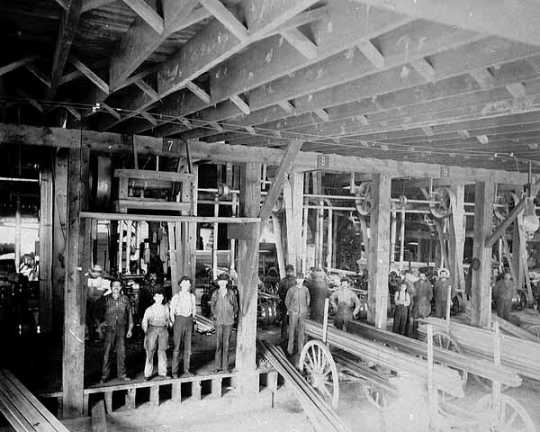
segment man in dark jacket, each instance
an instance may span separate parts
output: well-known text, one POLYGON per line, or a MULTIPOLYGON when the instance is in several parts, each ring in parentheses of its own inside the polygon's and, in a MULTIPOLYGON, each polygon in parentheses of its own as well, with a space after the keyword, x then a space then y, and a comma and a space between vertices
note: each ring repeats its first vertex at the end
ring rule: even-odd
POLYGON ((101 383, 105 382, 109 378, 111 367, 111 361, 110 359, 112 351, 116 351, 117 367, 117 374, 119 378, 128 381, 125 368, 125 338, 131 338, 133 325, 131 306, 128 297, 121 293, 122 286, 120 281, 114 281, 111 285, 112 294, 105 298, 104 309, 104 318, 101 325, 105 331, 105 344, 101 383))
POLYGON ((289 319, 289 324, 288 345, 287 350, 290 356, 294 351, 295 333, 297 336, 297 349, 299 352, 302 348, 304 343, 304 321, 309 316, 310 300, 311 300, 309 290, 305 284, 303 274, 298 274, 296 278, 296 285, 288 290, 285 301, 287 312, 289 319))
POLYGON ((448 292, 450 289, 450 302, 453 297, 453 288, 449 279, 449 271, 443 268, 439 272, 439 278, 434 285, 435 317, 442 318, 446 318, 448 299, 448 292))
POLYGON ((515 286, 511 278, 511 273, 505 273, 503 278, 497 281, 493 290, 493 295, 496 301, 497 315, 501 318, 506 320, 510 320, 510 314, 512 303, 512 299, 515 294, 515 286))
POLYGON ((278 288, 279 305, 278 305, 281 322, 281 341, 284 345, 287 339, 288 324, 287 309, 285 305, 285 300, 288 290, 292 287, 296 285, 296 280, 294 267, 290 264, 285 267, 286 273, 286 277, 282 279, 279 283, 278 288))
POLYGON ((228 288, 228 274, 220 274, 217 281, 218 289, 213 292, 211 299, 211 309, 213 318, 215 322, 216 332, 215 372, 227 371, 229 368, 229 362, 228 358, 230 337, 235 318, 238 313, 238 303, 236 295, 233 290, 228 288))

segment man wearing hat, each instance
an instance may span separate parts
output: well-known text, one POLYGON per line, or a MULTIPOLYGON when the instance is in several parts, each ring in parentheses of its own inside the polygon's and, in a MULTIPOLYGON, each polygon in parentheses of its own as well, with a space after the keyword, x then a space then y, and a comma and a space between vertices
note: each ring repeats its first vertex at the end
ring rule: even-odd
POLYGON ((228 288, 229 279, 227 274, 223 273, 218 276, 217 281, 218 289, 213 292, 210 303, 212 315, 215 322, 216 332, 215 372, 227 371, 229 368, 229 361, 228 359, 230 338, 235 318, 238 312, 238 303, 236 295, 232 289, 228 288))
POLYGON ((444 268, 439 270, 439 278, 436 282, 434 286, 434 293, 435 311, 434 316, 440 318, 444 318, 446 314, 448 299, 448 293, 450 289, 450 300, 453 296, 453 288, 449 279, 449 271, 444 268))
POLYGON ((173 324, 173 335, 174 345, 172 363, 172 373, 175 379, 178 375, 180 347, 183 347, 183 376, 191 376, 189 371, 190 367, 191 345, 193 322, 193 318, 196 311, 196 301, 195 296, 191 291, 191 279, 184 275, 179 282, 180 291, 172 297, 170 310, 171 320, 173 324))
POLYGON ((111 294, 111 284, 109 279, 104 278, 103 269, 100 265, 96 264, 90 269, 86 275, 88 277, 87 282, 88 292, 87 290, 86 317, 86 321, 88 336, 90 340, 96 340, 98 335, 97 329, 99 328, 99 317, 102 313, 104 296, 111 294))
POLYGON ((168 327, 170 324, 170 316, 168 306, 163 304, 164 295, 162 289, 155 289, 153 297, 154 303, 146 309, 141 322, 141 327, 145 334, 144 345, 146 352, 146 359, 144 371, 144 376, 145 380, 151 379, 153 374, 153 360, 157 347, 158 357, 158 375, 167 379, 167 361, 166 350, 168 347, 168 327))
POLYGON ((289 324, 288 345, 287 350, 290 356, 294 353, 295 334, 297 337, 297 349, 301 350, 304 344, 304 320, 309 316, 310 299, 311 301, 309 290, 305 283, 303 274, 299 273, 296 277, 296 285, 288 290, 285 301, 289 318, 289 324))
POLYGON ((129 382, 125 368, 125 338, 131 338, 133 326, 133 321, 130 302, 126 295, 121 294, 122 285, 120 281, 116 280, 111 285, 111 294, 105 298, 103 323, 101 325, 105 330, 105 344, 101 383, 109 378, 111 367, 111 358, 112 351, 116 351, 117 367, 117 371, 118 377, 129 382))
POLYGON ((334 326, 338 329, 347 331, 347 323, 357 316, 360 311, 360 302, 356 294, 351 288, 351 280, 347 277, 341 277, 340 286, 334 291, 330 297, 330 303, 334 311, 336 311, 334 318, 334 326))
POLYGON ((294 266, 289 264, 285 268, 286 276, 279 282, 277 294, 279 298, 279 303, 278 308, 281 319, 281 341, 283 344, 287 340, 288 320, 287 313, 287 309, 285 305, 285 300, 288 290, 292 287, 296 285, 296 280, 294 266))

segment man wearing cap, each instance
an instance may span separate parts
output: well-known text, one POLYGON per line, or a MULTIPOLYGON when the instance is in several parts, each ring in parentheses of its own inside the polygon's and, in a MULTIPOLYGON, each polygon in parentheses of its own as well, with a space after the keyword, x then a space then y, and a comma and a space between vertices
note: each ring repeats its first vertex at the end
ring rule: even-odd
POLYGON ((334 318, 334 326, 338 329, 347 331, 347 323, 357 316, 360 311, 360 302, 357 296, 350 286, 351 282, 349 278, 343 277, 340 282, 340 286, 334 291, 330 297, 330 303, 334 311, 336 311, 334 318))
POLYGON ((111 285, 111 295, 105 298, 104 307, 104 318, 101 325, 105 330, 105 344, 101 383, 105 382, 109 378, 111 367, 111 362, 110 358, 112 351, 116 351, 117 367, 117 376, 125 381, 129 381, 125 369, 125 338, 130 338, 132 334, 133 322, 131 307, 128 297, 121 293, 122 286, 120 281, 116 280, 111 285))
POLYGON ((288 290, 292 287, 296 285, 296 280, 294 268, 290 263, 285 267, 286 275, 279 283, 277 293, 280 300, 278 306, 281 319, 281 342, 284 343, 287 339, 288 321, 287 313, 287 309, 285 305, 285 300, 288 290))
POLYGON ((216 332, 215 372, 220 372, 229 369, 229 362, 228 358, 230 337, 235 318, 238 312, 238 302, 235 294, 233 290, 228 288, 229 279, 227 274, 223 273, 218 276, 217 283, 218 289, 213 292, 210 303, 212 315, 215 322, 216 332))
POLYGON ((191 345, 193 322, 193 318, 196 311, 196 301, 195 296, 191 291, 191 279, 184 275, 179 282, 180 291, 174 295, 171 301, 170 314, 171 321, 173 324, 173 335, 174 345, 172 361, 172 373, 174 378, 178 377, 180 347, 183 347, 183 377, 191 376, 189 371, 190 367, 191 345))
POLYGON ((448 293, 450 289, 450 300, 453 296, 453 288, 449 279, 449 271, 444 268, 439 271, 439 278, 436 282, 434 286, 434 291, 435 311, 434 316, 440 318, 444 318, 446 314, 448 299, 448 293))
POLYGON ((168 346, 168 327, 170 324, 170 316, 168 306, 163 304, 164 295, 162 290, 156 289, 153 296, 154 303, 146 309, 141 322, 141 327, 145 334, 144 345, 146 352, 146 358, 144 370, 144 376, 145 380, 151 379, 153 374, 153 360, 157 347, 158 355, 158 374, 165 379, 167 376, 167 363, 166 350, 168 346))
POLYGON ((506 271, 502 279, 498 280, 495 285, 493 291, 493 295, 495 299, 496 303, 497 315, 501 318, 508 320, 510 319, 510 314, 512 303, 512 299, 516 293, 515 286, 511 278, 511 274, 506 271))
POLYGON ((419 318, 424 318, 428 317, 431 313, 431 301, 433 297, 433 287, 431 283, 427 278, 425 272, 419 272, 419 278, 414 284, 415 289, 414 291, 413 306, 413 315, 414 319, 419 318))
POLYGON ((301 350, 304 344, 304 320, 309 316, 310 298, 309 288, 304 284, 304 274, 298 273, 296 279, 296 284, 288 290, 285 300, 285 304, 287 308, 287 313, 289 317, 289 324, 288 345, 287 350, 290 356, 294 353, 294 347, 295 335, 297 335, 297 349, 301 350))

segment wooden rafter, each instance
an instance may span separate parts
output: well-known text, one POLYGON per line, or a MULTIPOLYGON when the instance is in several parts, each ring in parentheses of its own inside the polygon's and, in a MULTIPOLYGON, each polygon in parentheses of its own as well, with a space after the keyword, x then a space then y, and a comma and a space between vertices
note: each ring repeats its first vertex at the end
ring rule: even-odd
POLYGON ((385 63, 384 57, 378 49, 373 44, 370 40, 363 40, 358 44, 358 48, 363 55, 377 68, 383 68, 385 63))
POLYGON ((500 237, 505 234, 506 230, 514 221, 522 210, 524 210, 528 202, 528 199, 522 199, 517 206, 513 208, 506 218, 495 230, 491 235, 486 238, 485 243, 486 248, 491 248, 500 237))
POLYGON ((0 66, 0 76, 1 76, 7 73, 15 70, 23 66, 29 65, 35 61, 37 57, 35 56, 29 56, 2 66, 0 66))
POLYGON ((248 32, 246 28, 232 12, 228 9, 218 0, 200 0, 200 4, 205 8, 219 21, 240 41, 245 41, 248 37, 248 32))
POLYGON ((160 34, 164 31, 164 23, 163 19, 156 11, 151 5, 144 0, 121 0, 129 7, 141 18, 157 33, 160 34))
POLYGON ((82 13, 95 9, 105 6, 114 2, 118 0, 85 0, 82 6, 81 11, 82 13))
POLYGON ((280 33, 286 41, 290 44, 305 57, 311 60, 317 58, 318 54, 318 49, 316 45, 298 29, 289 29, 280 33))
POLYGON ((186 83, 186 88, 188 89, 205 103, 209 103, 211 98, 209 94, 203 89, 194 83, 190 81, 189 81, 187 82, 186 83))
POLYGON ((237 95, 233 95, 230 99, 243 113, 247 115, 251 112, 250 108, 248 104, 241 96, 237 95))
POLYGON ((50 100, 54 99, 59 84, 70 53, 72 43, 75 37, 76 32, 81 12, 82 0, 66 0, 67 9, 63 11, 58 32, 53 60, 51 70, 51 86, 47 93, 46 98, 50 100))
POLYGON ((39 70, 37 66, 33 64, 28 64, 24 67, 41 82, 47 87, 51 88, 51 82, 49 78, 40 70, 39 70))
POLYGON ((77 58, 72 55, 70 58, 70 63, 87 78, 97 87, 106 94, 109 94, 109 87, 107 83, 100 77, 89 67, 82 62, 77 58))

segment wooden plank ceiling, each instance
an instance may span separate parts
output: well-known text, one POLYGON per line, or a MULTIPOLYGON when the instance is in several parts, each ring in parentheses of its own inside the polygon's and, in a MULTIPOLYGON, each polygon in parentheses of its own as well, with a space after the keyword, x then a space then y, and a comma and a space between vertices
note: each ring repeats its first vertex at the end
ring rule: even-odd
POLYGON ((57 126, 64 122, 99 131, 111 131, 256 146, 285 147, 293 138, 305 141, 303 150, 391 159, 517 170, 525 170, 530 159, 535 172, 540 172, 540 4, 535 0, 521 0, 520 5, 502 0, 457 0, 450 2, 424 0, 70 0, 3 0, 0 4, 0 30, 7 47, 0 57, 0 116, 2 121, 57 126))

